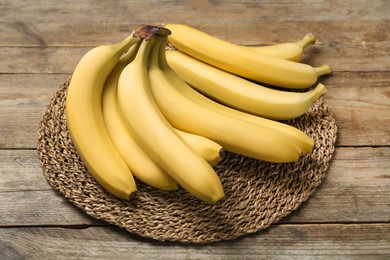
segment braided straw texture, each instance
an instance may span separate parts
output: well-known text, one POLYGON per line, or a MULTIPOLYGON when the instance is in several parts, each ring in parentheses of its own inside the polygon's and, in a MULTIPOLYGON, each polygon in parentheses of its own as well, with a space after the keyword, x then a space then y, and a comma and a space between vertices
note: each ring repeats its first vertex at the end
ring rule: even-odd
POLYGON ((91 176, 80 159, 72 143, 67 127, 65 112, 66 91, 70 80, 61 85, 52 98, 39 125, 38 153, 45 176, 52 187, 83 211, 94 218, 102 220, 122 228, 131 233, 161 241, 170 241, 202 243, 234 239, 264 229, 285 217, 300 206, 313 192, 324 177, 335 148, 337 129, 334 118, 321 97, 302 117, 286 122, 304 131, 315 140, 315 147, 312 153, 303 157, 298 162, 279 164, 265 162, 226 152, 226 158, 214 168, 221 178, 226 198, 219 205, 208 205, 194 198, 184 190, 172 191, 163 191, 152 188, 137 181, 138 192, 135 198, 130 201, 120 200, 106 192, 91 176))

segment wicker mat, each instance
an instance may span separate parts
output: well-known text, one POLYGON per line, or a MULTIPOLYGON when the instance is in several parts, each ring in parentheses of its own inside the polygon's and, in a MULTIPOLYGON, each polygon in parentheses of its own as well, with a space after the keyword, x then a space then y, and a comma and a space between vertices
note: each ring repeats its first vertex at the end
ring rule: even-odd
POLYGON ((97 184, 86 169, 74 148, 69 135, 64 111, 66 95, 69 79, 56 92, 46 110, 39 127, 38 151, 44 173, 49 183, 72 203, 94 218, 99 219, 123 228, 131 233, 161 241, 170 241, 202 243, 234 239, 247 234, 257 232, 280 220, 298 208, 303 201, 307 200, 324 177, 334 151, 337 129, 333 115, 325 105, 321 97, 306 114, 287 123, 304 131, 315 140, 315 150, 295 163, 276 164, 255 160, 227 152, 225 159, 215 168, 221 179, 226 195, 225 199, 219 205, 208 205, 194 198, 183 190, 173 191, 162 191, 154 189, 137 181, 138 192, 135 198, 130 201, 120 200, 109 194, 97 184))

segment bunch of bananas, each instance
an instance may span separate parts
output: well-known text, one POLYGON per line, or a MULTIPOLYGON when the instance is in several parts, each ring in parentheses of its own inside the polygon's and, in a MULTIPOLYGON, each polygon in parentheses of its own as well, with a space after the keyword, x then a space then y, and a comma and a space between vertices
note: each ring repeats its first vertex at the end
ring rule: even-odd
POLYGON ((331 73, 327 65, 316 68, 297 62, 301 59, 304 48, 315 41, 314 36, 308 35, 298 42, 258 48, 239 46, 226 42, 184 25, 170 24, 163 27, 144 25, 138 27, 125 39, 118 44, 96 47, 84 55, 76 67, 67 90, 66 105, 66 114, 69 132, 78 154, 96 181, 111 194, 122 199, 130 199, 137 189, 134 177, 152 187, 164 190, 175 190, 181 187, 197 198, 209 203, 215 203, 224 197, 224 192, 220 179, 212 167, 223 159, 224 150, 264 161, 280 163, 297 161, 301 155, 311 153, 315 142, 303 132, 277 120, 294 118, 304 114, 316 99, 327 91, 322 83, 305 92, 281 91, 262 86, 258 82, 288 88, 310 88, 320 75, 331 73), (165 50, 168 43, 174 44, 175 50, 165 50))

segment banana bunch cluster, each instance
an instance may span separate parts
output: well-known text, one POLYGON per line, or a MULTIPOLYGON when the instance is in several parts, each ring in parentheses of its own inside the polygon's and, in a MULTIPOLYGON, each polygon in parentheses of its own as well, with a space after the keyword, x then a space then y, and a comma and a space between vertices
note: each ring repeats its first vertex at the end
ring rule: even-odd
POLYGON ((300 156, 312 152, 314 141, 303 132, 277 120, 293 118, 304 114, 316 99, 327 91, 322 83, 305 92, 281 91, 262 86, 255 81, 287 88, 310 88, 319 76, 331 72, 326 65, 316 68, 298 62, 305 47, 316 40, 311 34, 300 41, 261 48, 237 46, 220 40, 187 26, 170 24, 163 28, 154 26, 142 25, 132 32, 128 37, 117 44, 96 47, 84 55, 76 67, 67 90, 66 105, 66 114, 69 132, 78 154, 96 181, 109 192, 118 198, 129 199, 137 189, 134 177, 152 187, 164 190, 175 190, 181 187, 199 199, 209 203, 215 203, 224 197, 224 192, 220 179, 212 167, 223 159, 224 150, 264 161, 280 163, 297 161, 300 156), (166 51, 168 41, 178 49, 166 51))

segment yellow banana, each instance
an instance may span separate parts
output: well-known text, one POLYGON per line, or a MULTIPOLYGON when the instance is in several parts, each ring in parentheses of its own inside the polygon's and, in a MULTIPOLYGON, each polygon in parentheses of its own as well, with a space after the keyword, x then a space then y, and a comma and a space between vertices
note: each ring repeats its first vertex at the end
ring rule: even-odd
MULTIPOLYGON (((136 142, 134 138, 134 133, 131 128, 127 127, 122 116, 117 99, 117 85, 120 74, 127 64, 133 60, 137 52, 139 44, 137 44, 130 49, 127 53, 122 56, 118 63, 110 74, 105 83, 102 98, 102 108, 105 124, 109 135, 115 146, 125 161, 135 177, 152 187, 164 190, 176 190, 178 187, 177 183, 154 162, 136 142)), ((211 164, 214 165, 222 160, 223 153, 221 146, 210 140, 203 137, 177 130, 180 136, 197 152, 211 164)))
POLYGON ((165 26, 173 33, 169 36, 169 40, 174 47, 196 58, 219 68, 248 79, 255 81, 280 87, 301 89, 310 87, 316 83, 319 76, 331 73, 329 66, 325 65, 318 67, 313 67, 309 65, 273 57, 254 52, 246 48, 217 38, 191 27, 180 24, 169 24, 165 26))
POLYGON ((307 112, 307 111, 317 99, 327 91, 326 87, 321 83, 311 90, 304 92, 295 92, 278 90, 265 87, 222 70, 194 58, 180 51, 173 50, 166 53, 168 64, 174 70, 190 85, 207 96, 219 102, 236 109, 253 114, 264 117, 277 120, 283 120, 295 118, 300 116, 307 112))
POLYGON ((222 160, 224 156, 224 151, 221 145, 209 139, 202 136, 175 129, 177 132, 191 148, 205 159, 212 166, 214 166, 222 160))
POLYGON ((95 180, 110 193, 122 199, 129 199, 132 193, 136 191, 136 186, 133 175, 112 143, 106 130, 101 109, 101 97, 105 81, 125 50, 140 40, 132 34, 118 44, 96 47, 85 54, 77 65, 74 71, 67 91, 66 104, 66 114, 69 131, 73 142, 80 157, 95 180))
MULTIPOLYGON (((131 128, 127 127, 122 116, 117 99, 117 85, 120 74, 127 64, 133 60, 137 52, 139 44, 137 44, 130 49, 127 53, 122 56, 118 63, 110 74, 105 83, 102 98, 102 108, 105 124, 110 138, 135 177, 152 187, 164 190, 176 190, 178 187, 177 183, 154 162, 137 143, 134 137, 134 133, 131 128)), ((189 145, 212 165, 221 161, 223 156, 222 147, 210 140, 200 136, 177 130, 179 134, 189 145)))
POLYGON ((217 111, 229 117, 233 117, 242 120, 264 127, 267 127, 283 134, 291 141, 300 148, 303 154, 307 154, 312 152, 314 145, 314 141, 303 132, 296 128, 286 124, 256 116, 225 106, 206 97, 188 86, 186 82, 181 78, 178 75, 168 64, 166 60, 166 55, 160 54, 161 57, 159 61, 160 68, 168 78, 181 92, 185 96, 195 102, 211 110, 217 111))
MULTIPOLYGON (((211 166, 187 144, 184 141, 174 130, 172 126, 166 120, 156 105, 151 92, 147 68, 148 57, 150 49, 154 43, 155 36, 151 35, 143 40, 136 57, 122 72, 118 84, 118 99, 121 111, 129 127, 132 127, 136 135, 137 141, 158 165, 164 169, 177 183, 194 196, 204 201, 211 203, 215 203, 224 197, 223 187, 218 176, 211 166)), ((151 34, 165 34, 170 32, 165 29, 155 27, 155 30, 150 30, 151 34)))
POLYGON ((131 128, 127 127, 120 110, 117 98, 117 86, 121 71, 134 59, 138 49, 139 43, 131 48, 128 52, 124 54, 106 80, 102 96, 102 111, 107 131, 114 145, 132 172, 134 176, 143 182, 152 187, 164 190, 176 190, 178 187, 177 183, 154 162, 143 149, 139 146, 134 137, 134 134, 131 128))
POLYGON ((232 117, 227 116, 223 114, 200 105, 183 95, 184 84, 180 84, 172 85, 173 81, 169 80, 168 78, 159 67, 159 59, 164 59, 165 51, 162 37, 159 37, 160 47, 156 47, 152 49, 149 74, 153 95, 159 108, 170 123, 176 128, 204 136, 222 145, 225 150, 257 159, 273 162, 292 162, 298 160, 301 152, 299 148, 291 142, 282 134, 265 127, 263 127, 232 117))
POLYGON ((289 42, 271 45, 265 46, 244 46, 249 49, 262 54, 265 55, 283 59, 299 62, 302 60, 303 54, 303 50, 308 46, 315 43, 317 38, 312 34, 306 34, 301 40, 294 42, 289 42))

